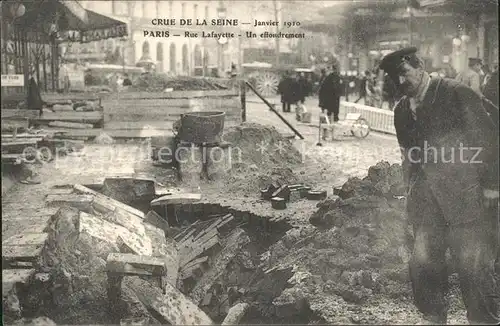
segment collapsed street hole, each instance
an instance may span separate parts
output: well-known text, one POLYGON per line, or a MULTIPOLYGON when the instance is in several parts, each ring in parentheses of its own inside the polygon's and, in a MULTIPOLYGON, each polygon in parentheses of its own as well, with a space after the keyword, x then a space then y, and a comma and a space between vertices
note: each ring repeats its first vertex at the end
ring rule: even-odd
MULTIPOLYGON (((143 186, 142 193, 133 189, 138 187, 133 182, 121 180, 120 182, 106 182, 102 185, 85 185, 85 187, 145 212, 146 236, 150 237, 154 257, 162 254, 161 248, 175 241, 178 249, 179 267, 175 287, 216 323, 221 323, 231 308, 239 303, 248 303, 249 307, 240 324, 287 324, 308 323, 311 313, 305 303, 299 307, 290 307, 286 312, 273 306, 273 302, 288 286, 287 281, 294 273, 289 269, 267 272, 262 262, 262 255, 291 228, 286 222, 270 223, 264 217, 210 203, 179 204, 174 206, 176 219, 171 226, 163 216, 173 209, 153 208, 162 221, 163 232, 159 234, 147 226, 151 211, 150 202, 156 196, 143 186), (200 239, 206 240, 200 250, 200 239)), ((154 298, 159 288, 152 277, 128 276, 122 280, 120 299, 114 310, 109 310, 109 279, 106 275, 107 268, 106 261, 110 254, 126 250, 139 251, 140 248, 113 241, 114 236, 108 225, 99 220, 100 214, 93 216, 92 208, 87 209, 82 206, 64 207, 50 225, 49 243, 44 268, 50 281, 38 282, 37 288, 23 299, 24 317, 46 316, 59 324, 97 323, 101 324, 116 323, 125 318, 149 318, 151 324, 174 324, 143 303, 144 296, 154 298)), ((143 240, 139 236, 137 243, 143 240)), ((165 300, 177 300, 173 297, 165 300)))

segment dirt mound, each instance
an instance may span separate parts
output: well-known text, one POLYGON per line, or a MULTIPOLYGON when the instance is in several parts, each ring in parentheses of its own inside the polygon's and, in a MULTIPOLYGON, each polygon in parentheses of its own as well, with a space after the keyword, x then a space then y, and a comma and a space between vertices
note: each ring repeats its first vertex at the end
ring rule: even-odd
MULTIPOLYGON (((271 247, 265 261, 269 270, 280 270, 292 267, 295 273, 289 281, 291 287, 274 300, 273 304, 282 307, 281 312, 292 314, 305 303, 324 321, 331 323, 381 323, 395 321, 394 316, 375 315, 366 309, 361 311, 363 307, 388 304, 392 300, 403 303, 410 295, 407 273, 409 230, 399 199, 394 199, 391 190, 399 189, 403 179, 397 179, 399 166, 381 162, 370 169, 369 176, 362 180, 355 178, 349 180, 342 188, 343 199, 337 196, 331 197, 318 204, 318 209, 312 216, 310 220, 314 226, 288 231, 284 238, 271 247)), ((396 306, 394 314, 405 314, 409 311, 398 311, 396 306)))
POLYGON ((285 184, 291 184, 299 182, 299 178, 293 173, 291 167, 302 162, 302 158, 301 154, 294 146, 290 140, 284 138, 275 128, 252 123, 245 123, 239 126, 229 128, 224 135, 223 140, 232 143, 231 152, 231 168, 222 176, 224 184, 227 184, 226 190, 231 192, 235 191, 239 192, 256 194, 261 189, 274 182, 285 184))
POLYGON ((302 159, 301 153, 294 147, 290 140, 285 139, 275 128, 253 123, 243 123, 241 125, 229 128, 224 134, 223 139, 232 144, 233 162, 248 164, 256 164, 261 168, 272 167, 277 165, 286 166, 300 163, 302 159))

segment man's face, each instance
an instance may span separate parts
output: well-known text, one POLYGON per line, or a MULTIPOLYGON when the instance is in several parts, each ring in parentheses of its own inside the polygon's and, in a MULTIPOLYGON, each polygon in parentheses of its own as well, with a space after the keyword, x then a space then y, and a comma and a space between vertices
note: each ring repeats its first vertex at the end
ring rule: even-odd
POLYGON ((401 64, 398 70, 398 75, 400 84, 399 87, 400 92, 403 94, 411 97, 416 95, 422 80, 424 71, 420 68, 416 68, 412 67, 409 63, 405 62, 401 64))

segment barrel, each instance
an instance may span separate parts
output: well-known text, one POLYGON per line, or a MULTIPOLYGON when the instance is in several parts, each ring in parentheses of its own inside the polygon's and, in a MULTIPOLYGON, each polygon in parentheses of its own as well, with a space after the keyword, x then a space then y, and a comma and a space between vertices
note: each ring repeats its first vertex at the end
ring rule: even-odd
POLYGON ((224 127, 225 116, 225 112, 219 111, 200 111, 198 112, 189 112, 181 115, 181 125, 178 136, 181 141, 196 144, 203 144, 201 143, 214 144, 220 142, 224 127))

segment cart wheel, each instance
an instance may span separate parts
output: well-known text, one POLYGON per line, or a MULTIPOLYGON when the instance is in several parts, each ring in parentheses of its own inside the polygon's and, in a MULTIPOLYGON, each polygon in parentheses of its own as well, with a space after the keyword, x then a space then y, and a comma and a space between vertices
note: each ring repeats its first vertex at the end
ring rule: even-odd
POLYGON ((360 118, 354 122, 351 127, 351 133, 354 137, 362 139, 367 137, 370 132, 370 127, 368 122, 363 118, 360 118))
POLYGON ((269 72, 263 72, 265 73, 261 73, 256 76, 256 85, 257 91, 263 95, 264 96, 271 96, 276 94, 279 82, 279 79, 277 75, 273 73, 269 72))

